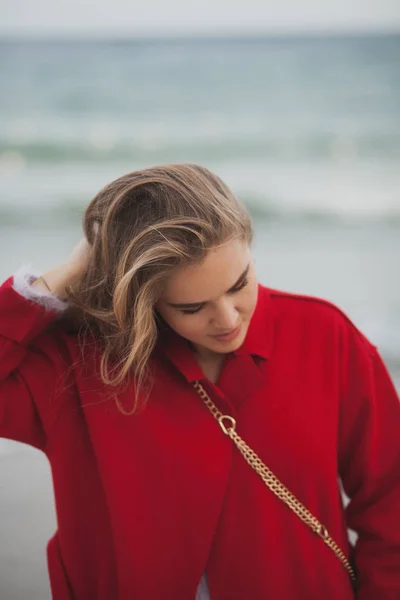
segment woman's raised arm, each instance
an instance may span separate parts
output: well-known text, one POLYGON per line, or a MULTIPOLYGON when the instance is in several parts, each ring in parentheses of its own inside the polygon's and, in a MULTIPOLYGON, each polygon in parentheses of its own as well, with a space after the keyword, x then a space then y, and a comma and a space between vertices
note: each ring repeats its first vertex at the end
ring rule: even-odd
POLYGON ((60 317, 63 302, 66 298, 65 287, 76 280, 86 267, 89 254, 89 248, 86 240, 81 240, 75 247, 66 261, 45 273, 43 279, 38 278, 31 283, 33 294, 24 296, 12 276, 0 286, 0 436, 29 444, 43 450, 45 449, 47 437, 66 394, 71 394, 74 388, 71 384, 71 358, 62 335, 58 335, 56 327, 49 331, 49 326, 60 317), (59 305, 40 301, 40 295, 58 297, 59 305))

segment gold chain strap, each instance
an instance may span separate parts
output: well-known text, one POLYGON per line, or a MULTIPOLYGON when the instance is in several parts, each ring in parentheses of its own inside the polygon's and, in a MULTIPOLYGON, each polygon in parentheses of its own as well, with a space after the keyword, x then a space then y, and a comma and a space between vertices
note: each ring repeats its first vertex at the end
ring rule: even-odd
POLYGON ((350 563, 345 554, 330 536, 326 527, 315 518, 312 514, 280 481, 238 434, 235 429, 236 427, 236 422, 234 418, 228 415, 223 415, 209 397, 200 383, 197 380, 193 385, 198 393, 213 416, 218 422, 223 432, 231 438, 249 465, 254 469, 264 482, 268 488, 290 508, 312 531, 317 534, 334 553, 348 573, 354 586, 356 581, 356 575, 350 563))

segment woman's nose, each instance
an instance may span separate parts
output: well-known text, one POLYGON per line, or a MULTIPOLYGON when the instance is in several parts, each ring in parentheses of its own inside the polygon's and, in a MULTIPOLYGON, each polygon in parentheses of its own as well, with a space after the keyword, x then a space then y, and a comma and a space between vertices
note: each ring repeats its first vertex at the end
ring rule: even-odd
POLYGON ((238 314, 237 310, 233 307, 228 307, 226 306, 221 308, 215 316, 214 325, 218 330, 225 331, 231 330, 238 326, 238 314))

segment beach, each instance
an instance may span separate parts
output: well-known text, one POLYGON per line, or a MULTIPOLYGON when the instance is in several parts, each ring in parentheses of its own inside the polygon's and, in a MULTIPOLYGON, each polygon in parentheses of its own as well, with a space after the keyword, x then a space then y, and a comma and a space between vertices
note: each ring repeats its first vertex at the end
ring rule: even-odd
POLYGON ((0 600, 46 600, 50 598, 50 591, 46 559, 46 543, 56 529, 50 468, 46 457, 40 452, 19 444, 15 444, 15 451, 1 457, 0 465, 0 600))

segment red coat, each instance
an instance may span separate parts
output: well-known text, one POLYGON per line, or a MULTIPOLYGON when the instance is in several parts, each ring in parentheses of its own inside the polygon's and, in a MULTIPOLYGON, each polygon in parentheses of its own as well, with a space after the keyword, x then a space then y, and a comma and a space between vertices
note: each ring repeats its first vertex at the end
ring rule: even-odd
MULTIPOLYGON (((105 391, 96 374, 100 352, 88 345, 82 364, 77 337, 58 328, 44 331, 56 315, 16 294, 9 279, 0 289, 0 435, 43 449, 51 464, 59 529, 48 544, 48 563, 54 599, 60 600, 193 600, 202 572, 207 571, 211 600, 351 600, 354 596, 347 573, 329 548, 265 487, 221 430, 190 383, 199 379, 219 408, 237 418, 237 430, 286 485, 324 523, 337 543, 349 553, 347 527, 356 530, 360 537, 353 557, 358 573, 358 600, 400 600, 400 405, 393 386, 376 349, 338 309, 324 301, 270 290, 260 285, 258 303, 244 345, 226 358, 217 386, 205 379, 185 340, 171 331, 161 335, 152 362, 156 383, 147 408, 135 416, 125 416, 101 394, 105 391), (342 508, 338 474, 351 501, 345 512, 342 508)), ((132 388, 121 394, 127 409, 131 408, 132 388)))

